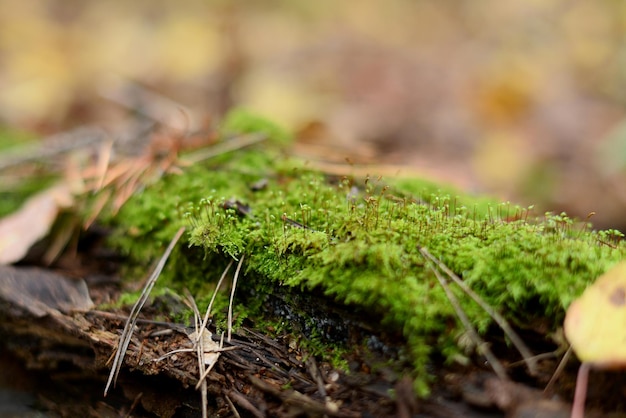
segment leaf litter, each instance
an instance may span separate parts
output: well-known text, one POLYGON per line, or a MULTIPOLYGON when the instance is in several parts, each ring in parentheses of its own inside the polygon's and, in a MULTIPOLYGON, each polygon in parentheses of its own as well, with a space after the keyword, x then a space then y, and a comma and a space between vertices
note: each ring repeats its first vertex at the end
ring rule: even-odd
MULTIPOLYGON (((309 415, 323 414, 328 416, 349 418, 359 416, 352 413, 340 411, 341 402, 334 401, 327 392, 329 378, 321 373, 313 356, 309 356, 306 362, 306 368, 310 377, 310 381, 292 371, 286 372, 282 370, 281 363, 285 363, 283 348, 270 340, 263 342, 268 348, 275 347, 270 355, 262 353, 262 346, 257 343, 251 344, 240 337, 233 339, 232 328, 234 296, 238 280, 245 257, 239 259, 233 278, 229 300, 227 326, 228 334, 226 341, 230 346, 224 347, 224 332, 222 332, 218 343, 213 338, 213 334, 207 327, 215 298, 233 263, 232 259, 223 272, 203 317, 192 295, 186 290, 185 303, 192 309, 194 328, 189 328, 178 325, 138 319, 138 316, 166 261, 184 230, 182 227, 172 240, 159 261, 157 266, 144 286, 138 301, 134 304, 130 314, 126 319, 124 330, 115 348, 115 357, 112 364, 105 392, 105 397, 111 386, 115 384, 136 325, 142 322, 170 327, 184 334, 191 345, 173 349, 159 357, 152 360, 153 363, 159 363, 180 353, 196 353, 198 377, 195 387, 201 395, 202 418, 209 417, 207 386, 207 379, 223 353, 231 353, 236 350, 249 351, 256 359, 272 369, 274 373, 292 378, 297 377, 308 385, 316 387, 320 395, 324 398, 323 402, 314 399, 304 393, 291 389, 286 390, 270 382, 279 380, 273 379, 266 381, 254 375, 248 375, 249 383, 261 392, 279 398, 281 402, 309 415)), ((241 416, 236 406, 246 410, 254 416, 267 416, 253 404, 249 397, 235 390, 231 389, 223 394, 233 416, 241 416)), ((250 368, 245 358, 237 356, 235 362, 230 358, 230 366, 250 368)), ((267 338, 250 330, 243 330, 260 339, 267 338)), ((93 311, 106 317, 115 317, 110 313, 93 311)), ((267 376, 269 369, 262 374, 267 376)), ((336 381, 335 377, 329 381, 336 381)))
MULTIPOLYGON (((126 164, 109 165, 110 154, 103 148, 100 161, 91 179, 86 184, 90 189, 103 191, 103 187, 110 186, 126 188, 127 192, 120 194, 127 197, 153 173, 163 172, 175 166, 176 158, 171 156, 160 161, 159 167, 155 172, 150 165, 155 161, 147 158, 142 164, 138 164, 133 167, 132 160, 126 160, 126 164)), ((198 308, 193 309, 195 330, 185 333, 193 347, 189 349, 172 350, 169 355, 196 349, 199 375, 196 386, 202 391, 202 409, 206 412, 207 386, 207 378, 211 370, 216 366, 221 354, 226 351, 232 351, 244 346, 240 341, 234 340, 237 345, 224 348, 224 338, 223 333, 219 342, 214 341, 213 336, 207 327, 214 295, 201 322, 198 308)), ((180 230, 161 259, 157 268, 144 288, 144 292, 128 317, 123 335, 124 339, 120 339, 116 352, 116 356, 105 392, 114 384, 124 361, 124 352, 128 349, 132 336, 132 332, 141 321, 138 317, 139 313, 158 277, 158 273, 162 268, 173 247, 184 231, 180 230)), ((282 391, 261 380, 251 378, 250 382, 261 391, 279 397, 286 403, 293 402, 306 409, 310 407, 312 411, 324 411, 331 416, 336 409, 333 403, 327 398, 328 408, 324 409, 323 404, 305 397, 305 401, 301 402, 297 391, 292 398, 289 391, 282 391)), ((234 414, 236 404, 256 415, 247 397, 231 390, 223 393, 234 414)), ((236 284, 243 261, 241 256, 233 281, 228 312, 228 335, 227 342, 231 343, 233 301, 236 284)), ((512 343, 517 346, 528 366, 529 370, 533 370, 533 357, 515 335, 507 334, 512 343)), ((244 147, 261 141, 265 137, 252 135, 248 137, 242 136, 240 141, 229 145, 228 150, 244 147)), ((440 262, 428 256, 428 251, 424 247, 422 254, 463 288, 463 282, 440 262)), ((494 310, 478 302, 506 332, 507 325, 503 326, 494 310)), ((210 150, 209 154, 202 151, 189 159, 202 159, 211 157, 220 150, 210 150)), ((310 371, 314 384, 319 388, 323 388, 317 375, 310 371)), ((486 343, 476 340, 475 345, 485 355, 486 343)), ((224 272, 217 287, 216 293, 232 265, 232 261, 224 272)), ((437 271, 433 269, 442 286, 446 286, 437 271)), ((502 381, 506 372, 496 371, 502 381)), ((497 359, 488 362, 497 368, 497 359)), ((188 297, 189 304, 194 307, 193 298, 188 297)), ((164 355, 155 360, 161 361, 168 357, 164 355)), ((124 198, 114 206, 122 206, 124 198)), ((104 195, 103 201, 107 202, 108 196, 104 195)), ((473 298, 469 291, 462 289, 473 298)), ((319 393, 324 394, 324 390, 319 389, 319 393)))

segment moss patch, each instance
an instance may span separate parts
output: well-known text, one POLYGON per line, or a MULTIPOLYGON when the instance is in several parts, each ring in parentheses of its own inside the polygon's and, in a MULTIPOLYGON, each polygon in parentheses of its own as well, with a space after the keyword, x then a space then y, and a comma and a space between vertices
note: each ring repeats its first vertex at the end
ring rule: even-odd
MULTIPOLYGON (((574 223, 563 214, 536 217, 529 209, 434 190, 432 186, 417 179, 385 183, 379 179, 332 178, 308 169, 305 162, 289 158, 271 147, 232 153, 215 160, 187 168, 183 175, 169 176, 134 196, 114 219, 118 228, 113 242, 138 263, 145 266, 156 258, 181 224, 189 227, 185 242, 173 256, 158 285, 179 290, 186 287, 199 297, 199 306, 206 302, 228 259, 245 256, 245 277, 260 291, 270 292, 277 287, 322 291, 329 299, 381 315, 383 327, 403 333, 416 378, 416 388, 423 394, 427 389, 426 366, 434 349, 452 356, 459 352, 455 341, 464 331, 455 324, 453 310, 419 252, 419 247, 425 247, 464 279, 479 294, 513 323, 522 326, 540 318, 553 330, 560 326, 566 306, 595 278, 624 257, 624 246, 618 232, 595 232, 574 223)), ((487 315, 459 292, 465 311, 483 334, 493 322, 487 315)), ((243 318, 262 316, 263 306, 236 306, 243 318)))
MULTIPOLYGON (((0 171, 0 217, 6 216, 16 210, 32 195, 52 185, 59 177, 48 172, 33 165, 34 166, 24 169, 23 167, 13 168, 10 170, 0 171)), ((6 160, 11 161, 12 156, 21 157, 20 150, 24 149, 30 144, 34 144, 36 138, 34 135, 24 132, 12 130, 7 127, 0 126, 0 160, 6 160)))

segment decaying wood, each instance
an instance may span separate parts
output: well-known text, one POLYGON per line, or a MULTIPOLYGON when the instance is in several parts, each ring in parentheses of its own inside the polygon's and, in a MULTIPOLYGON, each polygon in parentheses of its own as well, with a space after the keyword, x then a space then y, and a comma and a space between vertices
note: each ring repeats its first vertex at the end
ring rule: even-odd
MULTIPOLYGON (((291 416, 295 410, 309 416, 357 416, 356 411, 376 410, 378 416, 393 416, 394 404, 387 394, 374 396, 365 389, 340 379, 343 373, 330 369, 327 364, 321 369, 312 357, 284 341, 269 338, 260 331, 244 328, 232 333, 230 342, 208 332, 203 337, 206 346, 221 347, 219 361, 212 362, 212 371, 199 376, 194 327, 152 320, 149 303, 139 317, 134 315, 133 332, 128 340, 125 359, 119 375, 122 390, 113 390, 106 399, 127 396, 127 403, 118 411, 123 415, 132 410, 134 416, 141 416, 142 411, 151 411, 157 415, 168 416, 177 409, 185 409, 188 416, 200 415, 200 402, 195 406, 186 400, 177 406, 172 404, 172 384, 196 392, 192 388, 205 381, 208 401, 208 415, 220 414, 237 416, 240 411, 253 416, 291 416), (147 385, 138 376, 151 376, 162 384, 147 385), (167 408, 154 401, 159 398, 168 399, 167 408)), ((91 308, 76 301, 74 307, 63 305, 63 294, 56 300, 48 300, 45 293, 28 296, 38 301, 29 310, 21 298, 12 295, 13 302, 3 301, 7 307, 1 311, 4 319, 0 324, 0 330, 6 347, 23 359, 28 367, 48 371, 54 375, 60 367, 67 368, 69 363, 74 370, 69 374, 104 382, 111 356, 118 344, 120 330, 133 319, 125 312, 104 312, 95 310, 77 311, 76 307, 91 308)), ((23 277, 32 276, 33 280, 42 278, 28 269, 18 270, 23 277)), ((206 319, 197 315, 197 324, 202 325, 206 319)), ((69 281, 57 274, 54 280, 69 281)), ((77 301, 77 297, 70 294, 64 297, 77 301)), ((12 291, 13 295, 21 289, 17 285, 12 291)))
MULTIPOLYGON (((90 309, 91 303, 84 284, 79 284, 77 296, 57 294, 57 298, 45 299, 49 292, 31 293, 17 284, 0 294, 5 299, 0 330, 6 347, 22 358, 29 367, 56 373, 62 368, 66 376, 69 363, 73 369, 72 374, 104 384, 112 353, 117 346, 121 328, 132 330, 127 340, 123 365, 118 371, 121 389, 113 390, 106 399, 125 397, 124 403, 109 405, 123 416, 132 410, 135 417, 150 412, 162 416, 171 416, 179 410, 187 416, 211 415, 269 417, 312 416, 355 417, 367 412, 379 417, 405 416, 424 412, 429 416, 482 416, 464 404, 447 401, 440 405, 436 399, 417 403, 411 388, 411 381, 390 371, 381 374, 371 373, 372 366, 365 357, 373 353, 351 359, 357 364, 349 374, 334 369, 292 344, 290 340, 269 338, 262 329, 240 328, 229 340, 206 328, 212 302, 203 317, 195 306, 196 317, 193 326, 153 320, 155 314, 147 300, 144 310, 104 312, 90 309), (199 386, 202 390, 202 398, 194 389, 199 386), (400 395, 394 399, 390 394, 395 390, 400 395)), ((545 404, 539 395, 530 395, 508 403, 506 396, 513 397, 518 391, 513 385, 508 392, 496 391, 486 384, 480 391, 485 406, 511 411, 533 408, 554 408, 555 403, 545 404)), ((360 328, 347 311, 339 314, 350 333, 360 328)), ((378 333, 372 322, 359 332, 378 333)), ((282 303, 279 295, 272 295, 273 303, 282 303)), ((328 307, 312 302, 319 310, 327 311, 328 307)), ((58 283, 82 283, 55 278, 58 283)), ((16 269, 27 277, 33 271, 16 269)), ((232 263, 223 272, 222 281, 227 275, 232 263)), ((236 275, 242 271, 240 259, 236 275)), ((189 294, 190 304, 196 305, 189 294)), ((362 335, 355 340, 364 340, 362 335)))

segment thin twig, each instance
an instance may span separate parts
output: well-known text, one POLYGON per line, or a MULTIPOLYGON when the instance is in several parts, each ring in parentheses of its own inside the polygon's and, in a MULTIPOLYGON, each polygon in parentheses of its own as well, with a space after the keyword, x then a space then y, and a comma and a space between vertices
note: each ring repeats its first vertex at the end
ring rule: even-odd
POLYGON ((110 165, 111 161, 112 154, 114 142, 112 140, 104 141, 104 142, 100 148, 100 152, 98 153, 98 157, 96 167, 96 179, 97 179, 94 192, 101 190, 104 186, 104 183, 106 178, 106 174, 110 165))
POLYGON ((143 396, 143 392, 140 392, 135 398, 124 418, 128 418, 132 417, 132 414, 134 410, 143 396))
MULTIPOLYGON (((197 352, 197 348, 184 348, 182 349, 178 349, 170 351, 160 357, 151 361, 155 362, 159 362, 164 360, 176 354, 181 353, 188 353, 197 352)), ((204 353, 216 352, 220 352, 232 351, 237 350, 243 348, 240 346, 228 346, 230 347, 220 348, 216 350, 208 350, 204 353)))
POLYGON ((186 298, 184 299, 183 300, 188 307, 191 308, 194 314, 194 326, 196 327, 196 331, 198 331, 199 321, 200 316, 200 312, 195 300, 187 288, 183 288, 183 294, 184 292, 186 298))
POLYGON ((139 313, 147 300, 151 291, 164 267, 166 262, 185 229, 183 226, 177 232, 168 246, 152 274, 148 280, 139 298, 132 308, 119 341, 117 349, 110 373, 104 392, 105 397, 112 383, 114 386, 123 362, 123 360, 131 340, 133 331, 135 327, 139 313))
MULTIPOLYGON (((169 331, 173 330, 181 332, 186 332, 187 326, 182 324, 160 321, 151 320, 147 319, 137 318, 136 322, 139 323, 148 324, 168 328, 168 329, 164 331, 169 331)), ((125 315, 119 315, 114 313, 103 311, 96 310, 92 310, 85 313, 88 315, 94 315, 101 316, 105 318, 120 320, 128 320, 129 317, 125 315)), ((154 332, 150 335, 154 336, 154 332)))
POLYGON ((227 392, 227 395, 231 397, 233 401, 241 407, 246 410, 256 418, 265 418, 266 414, 261 411, 241 393, 235 390, 231 390, 227 392))
POLYGON ((293 406, 301 410, 308 416, 320 416, 345 417, 354 417, 353 413, 347 412, 340 412, 337 404, 323 404, 307 395, 292 389, 283 390, 274 384, 265 381, 251 374, 248 378, 252 385, 266 393, 270 394, 280 399, 284 405, 293 406))
MULTIPOLYGON (((216 364, 223 349, 223 333, 218 347, 214 349, 215 343, 210 340, 211 334, 206 327, 213 303, 221 284, 234 261, 231 261, 226 268, 217 284, 206 312, 204 319, 201 319, 199 310, 191 294, 188 294, 188 298, 193 309, 194 313, 195 335, 190 335, 197 352, 199 379, 195 388, 201 390, 202 415, 204 418, 208 417, 207 398, 207 385, 206 378, 216 364), (209 333, 209 337, 208 342, 211 348, 205 348, 205 333, 209 333), (210 357, 206 355, 210 353, 215 353, 216 355, 210 357)), ((233 284, 233 291, 231 295, 231 304, 237 277, 241 264, 240 260, 235 276, 233 284)), ((231 314, 232 305, 229 308, 229 319, 228 323, 229 329, 229 338, 230 340, 231 314)))
POLYGON ((529 372, 532 376, 537 374, 537 367, 536 360, 530 350, 508 323, 504 317, 497 312, 488 304, 451 270, 442 262, 431 254, 424 246, 419 249, 423 256, 433 262, 485 311, 500 327, 520 353, 527 366, 529 372))
POLYGON ((253 133, 239 136, 204 149, 202 149, 186 155, 181 159, 186 162, 193 164, 216 156, 247 147, 266 140, 268 136, 262 133, 253 133))
POLYGON ((182 348, 184 349, 180 349, 172 350, 157 358, 151 361, 156 362, 160 362, 176 354, 181 353, 185 353, 196 352, 195 348, 182 348))
POLYGON ((93 126, 83 126, 70 131, 59 133, 47 138, 41 140, 35 145, 25 146, 3 152, 0 158, 0 171, 26 163, 33 161, 48 161, 53 157, 69 152, 76 149, 89 147, 95 144, 103 142, 107 137, 106 131, 93 126))
MULTIPOLYGON (((208 306, 203 320, 200 329, 205 329, 207 325, 211 310, 213 304, 216 297, 218 291, 223 281, 231 267, 234 261, 232 259, 223 272, 217 284, 214 292, 208 306)), ((199 332, 196 339, 197 341, 202 337, 199 332)))
POLYGON ((555 371, 551 377, 543 392, 544 394, 548 394, 551 392, 554 385, 556 381, 560 376, 568 361, 571 356, 572 352, 572 348, 570 345, 567 350, 564 354, 555 371))
POLYGON ((203 379, 201 383, 201 389, 200 387, 201 393, 202 415, 203 418, 208 418, 208 398, 207 394, 208 390, 208 386, 206 380, 203 379))
POLYGON ((434 273, 440 284, 444 290, 448 299, 453 307, 459 319, 462 323, 477 349, 488 361, 496 374, 499 378, 506 381, 508 377, 503 366, 491 351, 488 346, 481 338, 460 305, 459 301, 449 287, 447 281, 435 267, 430 262, 428 265, 434 273))
MULTIPOLYGON (((205 354, 204 343, 204 339, 200 339, 197 343, 196 341, 198 363, 198 367, 200 378, 196 389, 200 388, 201 396, 202 414, 202 418, 208 418, 208 409, 207 386, 208 386, 206 380, 201 376, 204 376, 206 371, 204 368, 204 358, 205 354)), ((199 315, 195 317, 196 328, 196 332, 201 335, 203 331, 199 331, 197 327, 199 326, 200 319, 199 315)), ((208 371, 211 367, 209 366, 208 371)))
MULTIPOLYGON (((555 358, 560 356, 563 350, 559 349, 556 350, 551 352, 547 352, 535 355, 532 357, 537 361, 542 361, 542 360, 555 358)), ((526 364, 524 360, 519 360, 521 361, 515 361, 508 364, 509 367, 517 367, 521 365, 525 365, 526 364)))
POLYGON ((227 394, 224 394, 225 398, 235 418, 241 418, 241 417, 235 406, 227 394))
MULTIPOLYGON (((195 335, 202 336, 203 329, 200 328, 201 321, 200 318, 200 313, 194 298, 186 288, 187 304, 192 308, 194 315, 194 321, 195 335)), ((198 362, 198 366, 199 376, 201 376, 205 373, 204 364, 204 339, 200 338, 196 340, 192 338, 198 362)), ((200 389, 201 393, 202 417, 204 418, 208 418, 207 382, 203 379, 201 377, 195 389, 200 389)))
POLYGON ((245 255, 242 255, 237 266, 234 276, 232 286, 229 304, 228 313, 228 327, 227 342, 229 343, 231 342, 232 322, 232 309, 234 297, 235 292, 238 278, 240 271, 245 255))
POLYGON ((318 392, 323 398, 327 398, 327 394, 322 375, 313 356, 309 356, 305 363, 306 363, 307 369, 310 375, 318 386, 318 392))

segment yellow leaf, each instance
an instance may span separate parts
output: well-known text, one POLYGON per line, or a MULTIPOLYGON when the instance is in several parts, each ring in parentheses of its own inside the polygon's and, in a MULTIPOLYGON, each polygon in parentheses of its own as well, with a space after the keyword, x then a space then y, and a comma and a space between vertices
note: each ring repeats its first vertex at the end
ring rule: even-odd
POLYGON ((598 367, 609 368, 617 368, 626 367, 626 262, 621 262, 603 275, 599 277, 595 283, 586 289, 584 293, 570 305, 567 311, 564 326, 565 334, 577 356, 583 362, 591 363, 598 367))

